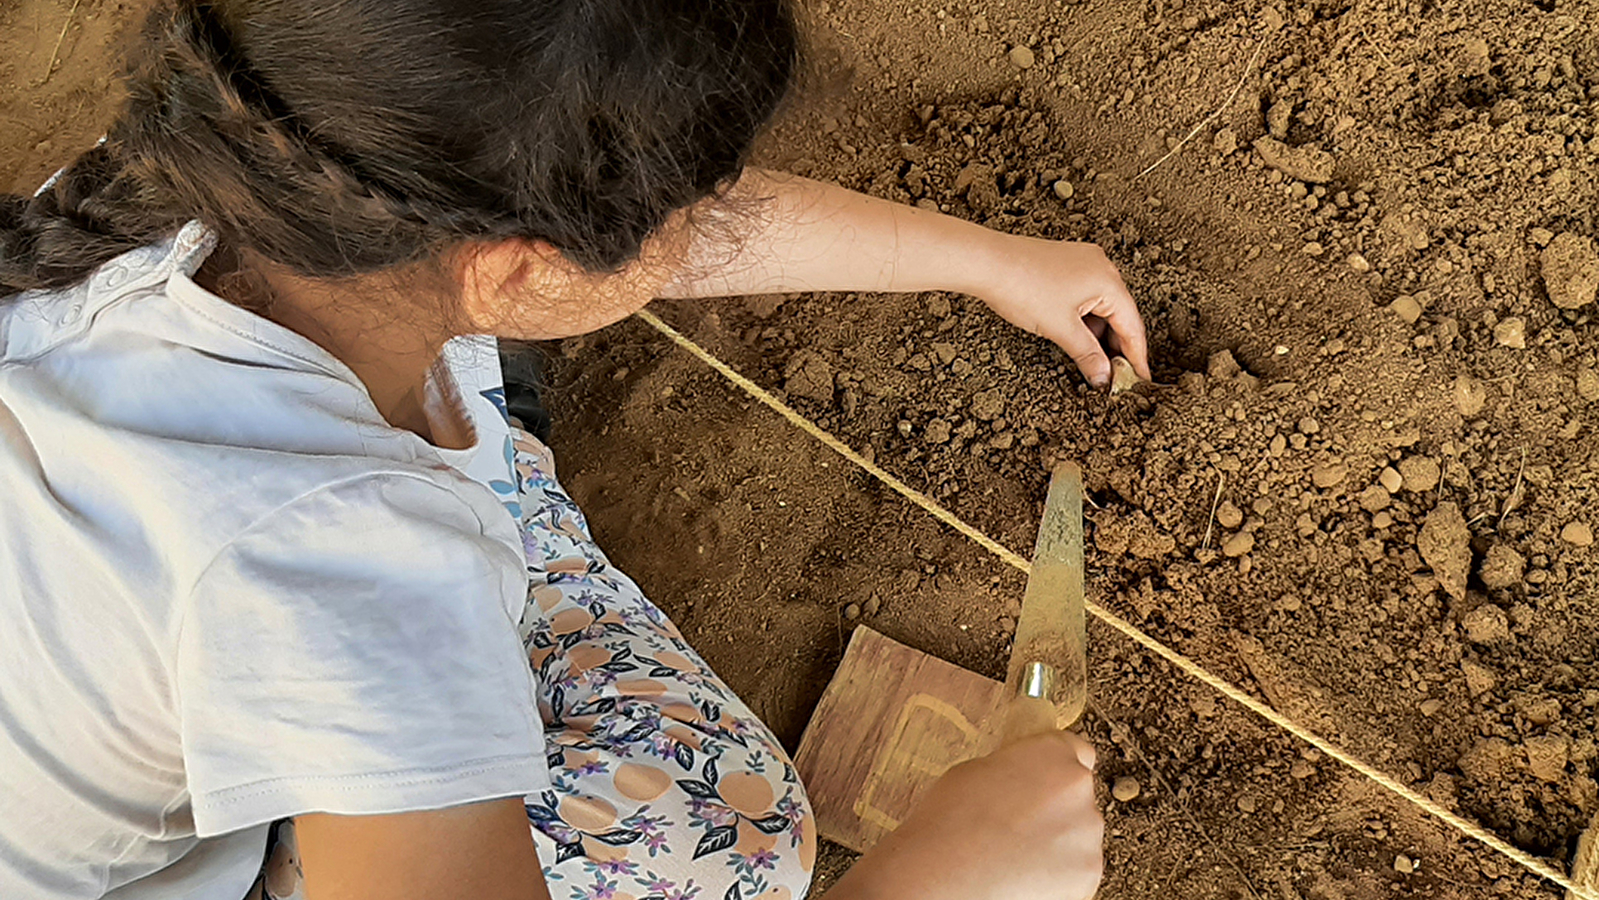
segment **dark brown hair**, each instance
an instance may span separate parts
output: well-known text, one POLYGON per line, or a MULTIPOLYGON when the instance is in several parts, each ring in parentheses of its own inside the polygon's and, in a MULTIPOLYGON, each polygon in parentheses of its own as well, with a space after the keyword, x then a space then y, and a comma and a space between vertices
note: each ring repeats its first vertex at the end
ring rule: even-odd
POLYGON ((192 218, 206 223, 230 249, 249 251, 305 277, 343 278, 419 261, 466 240, 519 237, 545 241, 588 269, 607 272, 628 263, 671 213, 713 194, 739 175, 752 143, 788 90, 797 68, 798 38, 787 0, 177 0, 154 18, 128 76, 131 97, 105 143, 76 160, 52 188, 35 198, 0 196, 0 295, 72 285, 116 255, 167 237, 192 218))

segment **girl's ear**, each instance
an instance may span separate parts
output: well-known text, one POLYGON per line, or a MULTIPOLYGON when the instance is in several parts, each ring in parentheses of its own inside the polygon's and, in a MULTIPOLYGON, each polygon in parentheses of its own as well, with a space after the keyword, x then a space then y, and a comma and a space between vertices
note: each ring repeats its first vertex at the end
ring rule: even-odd
POLYGON ((557 286, 550 283, 552 278, 561 278, 560 253, 548 244, 519 238, 510 238, 497 241, 472 244, 460 250, 456 267, 461 287, 461 312, 469 326, 477 333, 498 333, 507 321, 509 312, 519 307, 525 309, 531 294, 546 292, 557 286))

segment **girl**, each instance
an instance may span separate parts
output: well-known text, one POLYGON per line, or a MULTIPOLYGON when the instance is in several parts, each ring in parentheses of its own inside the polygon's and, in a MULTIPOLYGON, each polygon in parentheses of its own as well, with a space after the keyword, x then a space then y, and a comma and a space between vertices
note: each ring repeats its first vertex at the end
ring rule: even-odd
MULTIPOLYGON (((1148 376, 1141 320, 1116 271, 1096 247, 1012 237, 820 184, 742 168, 751 144, 789 88, 798 59, 795 23, 779 0, 179 0, 155 20, 131 71, 131 100, 109 136, 36 197, 0 199, 0 670, 0 896, 11 898, 666 898, 803 897, 817 844, 804 793, 779 744, 591 541, 584 519, 557 483, 549 451, 507 416, 494 338, 552 339, 602 328, 658 297, 698 298, 773 291, 965 291, 1066 349, 1095 384, 1110 374, 1102 338, 1148 376)), ((838 898, 1085 898, 1101 866, 1089 747, 1073 735, 1038 737, 952 771, 900 831, 860 861, 833 891, 838 898)))

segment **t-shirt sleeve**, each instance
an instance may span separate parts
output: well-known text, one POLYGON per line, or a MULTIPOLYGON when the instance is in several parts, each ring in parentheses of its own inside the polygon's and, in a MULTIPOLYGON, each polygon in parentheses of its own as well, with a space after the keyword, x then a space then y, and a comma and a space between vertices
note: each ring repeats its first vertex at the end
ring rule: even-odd
POLYGON ((473 508, 447 486, 408 474, 385 474, 325 487, 282 508, 228 544, 197 581, 178 641, 176 684, 183 753, 197 832, 202 838, 304 813, 379 814, 421 810, 536 792, 549 786, 532 676, 513 618, 525 595, 525 573, 513 549, 488 535, 473 508))

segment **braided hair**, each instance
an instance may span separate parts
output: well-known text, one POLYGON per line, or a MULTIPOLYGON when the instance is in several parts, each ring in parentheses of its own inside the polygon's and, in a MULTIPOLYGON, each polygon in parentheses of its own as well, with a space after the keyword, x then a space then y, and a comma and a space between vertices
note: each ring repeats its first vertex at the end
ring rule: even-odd
POLYGON ((739 175, 751 145, 788 91, 798 64, 798 33, 786 0, 174 0, 154 16, 128 69, 129 99, 104 143, 77 159, 52 186, 34 199, 0 195, 0 296, 72 285, 118 254, 165 238, 193 218, 204 222, 230 249, 249 251, 305 277, 342 279, 423 260, 464 241, 519 238, 543 240, 589 271, 615 271, 637 256, 643 243, 675 211, 713 195, 739 175))

